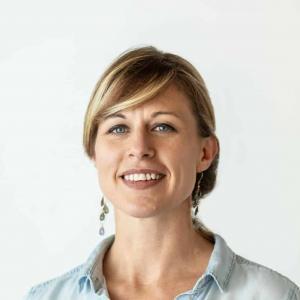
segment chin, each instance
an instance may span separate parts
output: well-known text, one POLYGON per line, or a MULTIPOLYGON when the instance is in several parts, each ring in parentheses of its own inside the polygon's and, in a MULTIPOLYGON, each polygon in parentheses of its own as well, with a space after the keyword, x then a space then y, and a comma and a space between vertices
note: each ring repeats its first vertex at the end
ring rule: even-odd
POLYGON ((127 215, 130 216, 138 218, 146 218, 154 216, 157 214, 158 214, 159 207, 156 205, 150 203, 149 200, 147 202, 139 203, 140 204, 135 203, 131 203, 126 205, 126 207, 124 207, 124 205, 118 209, 123 212, 122 213, 127 215))

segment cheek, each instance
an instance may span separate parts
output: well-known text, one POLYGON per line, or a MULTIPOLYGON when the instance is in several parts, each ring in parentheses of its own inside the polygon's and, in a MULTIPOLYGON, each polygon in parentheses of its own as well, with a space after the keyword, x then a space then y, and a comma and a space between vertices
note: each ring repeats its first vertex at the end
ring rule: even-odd
POLYGON ((195 147, 193 147, 193 141, 191 140, 183 140, 177 143, 173 143, 169 144, 166 148, 167 153, 168 152, 170 157, 172 157, 172 160, 177 160, 177 162, 187 163, 193 161, 193 160, 195 156, 195 147))
POLYGON ((109 172, 116 171, 117 171, 117 164, 120 154, 117 150, 113 150, 117 148, 110 147, 103 143, 101 145, 97 145, 95 149, 96 155, 96 163, 99 174, 100 173, 109 175, 109 172))
POLYGON ((169 149, 169 157, 172 157, 172 162, 171 162, 173 170, 176 175, 176 181, 175 185, 181 189, 184 194, 184 196, 188 196, 190 191, 193 189, 196 176, 197 158, 197 149, 193 145, 195 144, 191 140, 184 143, 186 144, 177 144, 176 147, 169 149))

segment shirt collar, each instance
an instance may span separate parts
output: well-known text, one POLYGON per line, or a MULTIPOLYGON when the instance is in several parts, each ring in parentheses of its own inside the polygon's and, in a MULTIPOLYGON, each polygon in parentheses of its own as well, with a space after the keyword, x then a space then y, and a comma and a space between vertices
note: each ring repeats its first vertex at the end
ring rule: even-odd
MULTIPOLYGON (((224 293, 228 285, 233 268, 235 257, 234 253, 223 238, 218 233, 214 233, 215 244, 205 272, 197 281, 193 288, 193 292, 196 292, 206 285, 209 280, 213 279, 222 293, 224 293)), ((113 242, 115 238, 115 234, 113 234, 100 241, 88 258, 82 269, 78 281, 80 293, 88 280, 90 285, 92 284, 92 275, 95 268, 97 268, 98 280, 101 281, 97 283, 102 287, 106 285, 102 270, 103 258, 106 252, 113 242)))
POLYGON ((193 288, 193 292, 199 291, 202 287, 206 285, 209 280, 213 279, 216 283, 221 292, 224 293, 228 285, 232 272, 235 260, 235 254, 227 244, 225 240, 218 234, 214 232, 215 245, 207 266, 206 270, 203 275, 199 278, 193 288))
POLYGON ((98 284, 102 286, 104 285, 104 278, 102 270, 103 260, 105 254, 108 249, 112 244, 115 238, 115 234, 113 234, 109 236, 100 241, 98 244, 89 256, 85 263, 84 262, 83 267, 81 270, 78 281, 79 287, 79 291, 80 293, 83 289, 85 284, 88 283, 90 286, 92 283, 92 278, 93 272, 95 268, 99 268, 97 274, 100 274, 97 280, 101 281, 98 284))

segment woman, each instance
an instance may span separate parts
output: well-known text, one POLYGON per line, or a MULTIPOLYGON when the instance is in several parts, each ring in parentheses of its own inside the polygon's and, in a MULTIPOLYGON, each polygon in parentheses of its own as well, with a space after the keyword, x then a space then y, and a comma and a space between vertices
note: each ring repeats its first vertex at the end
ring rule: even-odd
MULTIPOLYGON (((297 285, 284 276, 266 267, 250 261, 234 253, 222 237, 206 228, 197 218, 199 201, 214 189, 220 150, 218 139, 215 133, 215 119, 213 107, 203 79, 196 69, 187 61, 180 56, 160 51, 151 46, 131 49, 121 54, 104 73, 96 85, 91 97, 85 116, 83 145, 86 153, 97 169, 99 185, 102 192, 100 221, 104 221, 108 211, 107 200, 112 203, 115 213, 116 233, 102 240, 85 263, 56 278, 31 288, 26 299, 114 299, 248 299, 300 299, 300 292, 297 285)), ((103 223, 99 234, 104 234, 103 223)))

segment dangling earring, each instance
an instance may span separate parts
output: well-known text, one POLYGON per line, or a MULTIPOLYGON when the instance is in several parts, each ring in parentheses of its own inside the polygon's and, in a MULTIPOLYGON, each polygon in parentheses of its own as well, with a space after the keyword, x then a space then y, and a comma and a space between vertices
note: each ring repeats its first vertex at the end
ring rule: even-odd
POLYGON ((108 214, 109 210, 107 205, 104 201, 104 199, 102 196, 101 200, 101 204, 102 210, 100 216, 101 226, 99 231, 99 235, 104 235, 105 231, 104 230, 103 222, 105 218, 105 214, 108 214))
POLYGON ((197 186, 196 192, 193 200, 193 208, 196 208, 194 212, 194 213, 195 218, 198 212, 198 206, 200 199, 201 195, 202 195, 200 186, 203 176, 203 172, 202 172, 198 181, 197 186))

